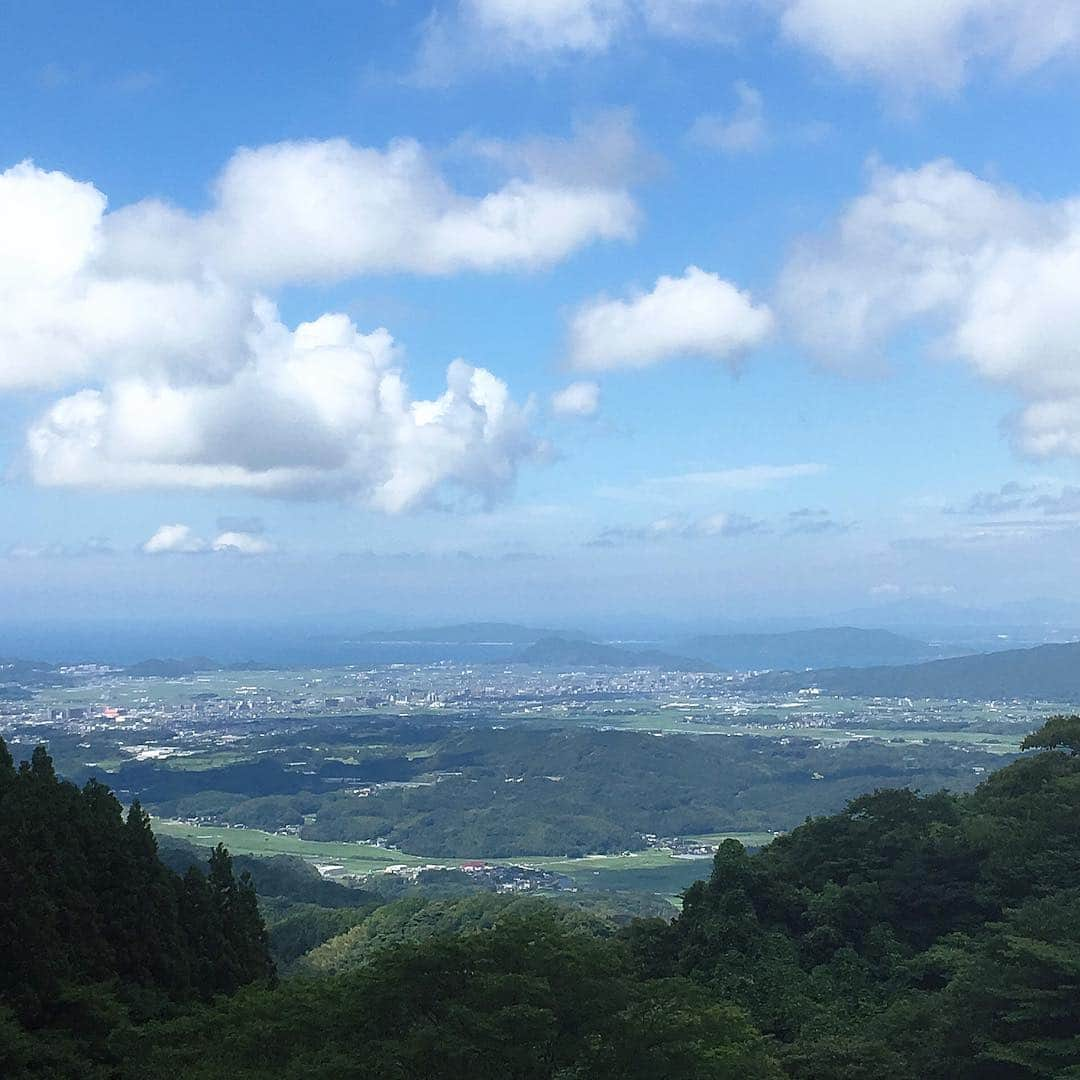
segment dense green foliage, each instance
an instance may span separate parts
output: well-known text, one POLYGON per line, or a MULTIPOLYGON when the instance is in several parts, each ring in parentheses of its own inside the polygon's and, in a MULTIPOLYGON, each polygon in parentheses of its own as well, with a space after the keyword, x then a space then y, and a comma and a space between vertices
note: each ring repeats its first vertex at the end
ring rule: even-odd
MULTIPOLYGON (((643 834, 673 836, 789 829, 812 815, 836 812, 850 799, 879 786, 966 790, 976 783, 976 769, 994 769, 1002 760, 972 744, 968 748, 906 741, 858 740, 842 746, 813 737, 779 737, 680 734, 678 738, 577 726, 516 725, 501 728, 444 714, 439 723, 373 715, 326 720, 289 730, 256 721, 215 761, 211 754, 121 763, 112 773, 85 764, 87 758, 107 761, 119 755, 114 746, 50 728, 50 748, 65 776, 106 780, 125 802, 138 799, 156 816, 277 831, 292 828, 310 840, 367 841, 382 837, 406 852, 436 859, 576 855, 641 849, 643 834)), ((801 710, 786 710, 786 723, 800 720, 801 710)))
POLYGON ((599 936, 605 932, 605 923, 585 915, 571 906, 552 907, 551 903, 541 899, 480 893, 456 900, 437 900, 415 897, 394 902, 378 909, 360 923, 314 949, 304 957, 298 969, 309 974, 342 974, 367 963, 382 950, 392 945, 421 943, 430 939, 489 930, 506 922, 545 913, 567 928, 581 928, 599 936))
POLYGON ((0 991, 0 1076, 18 1076, 24 1047, 34 1045, 33 1063, 47 1075, 82 1076, 72 1063, 130 1021, 157 1015, 181 1003, 235 992, 241 985, 273 978, 265 933, 250 878, 235 879, 229 854, 219 846, 211 856, 207 874, 194 866, 181 878, 161 864, 146 813, 134 802, 126 815, 109 789, 91 780, 81 789, 58 779, 43 746, 17 768, 0 738, 0 991))
POLYGON ((1029 735, 1022 741, 1022 749, 1052 749, 1065 748, 1075 755, 1080 754, 1080 717, 1059 715, 1050 718, 1040 730, 1029 735))
POLYGON ((15 889, 0 893, 0 924, 6 964, 0 971, 0 1075, 18 1078, 265 1080, 272 1078, 429 1080, 615 1080, 1036 1080, 1080 1075, 1080 755, 1067 752, 1080 718, 1053 718, 1028 743, 1045 751, 1013 761, 966 795, 881 790, 854 798, 839 814, 811 819, 754 855, 732 840, 719 849, 710 878, 689 888, 679 918, 639 920, 623 930, 565 905, 486 894, 444 899, 412 897, 379 907, 329 906, 344 891, 323 893, 324 903, 297 902, 307 874, 287 862, 268 870, 263 882, 281 893, 264 899, 276 951, 293 975, 274 984, 250 876, 237 883, 227 852, 215 850, 208 877, 192 866, 181 879, 161 864, 145 815, 136 804, 126 816, 107 788, 60 783, 43 748, 18 771, 0 742, 0 870, 15 889))
POLYGON ((1080 759, 1053 751, 1014 762, 965 796, 882 791, 856 799, 841 814, 809 822, 752 856, 732 841, 721 846, 710 880, 688 890, 682 915, 673 925, 638 923, 630 933, 644 973, 690 975, 720 997, 744 1005, 762 1030, 777 1037, 787 1072, 794 1077, 888 1077, 927 1080, 1003 1080, 1080 1075, 1080 1014, 1076 1009, 1080 964, 1080 759))
POLYGON ((302 835, 312 840, 359 840, 384 837, 407 852, 444 857, 508 857, 532 854, 577 855, 639 848, 644 832, 669 836, 789 828, 811 815, 837 810, 849 799, 876 786, 903 785, 933 790, 974 784, 973 767, 990 767, 999 760, 988 754, 919 746, 896 747, 864 741, 827 749, 809 740, 792 740, 784 746, 770 739, 679 736, 660 739, 630 732, 478 729, 447 736, 438 743, 424 767, 442 776, 437 784, 380 790, 363 799, 341 792, 322 797, 315 821, 305 826, 302 835))
POLYGON ((781 1076, 764 1042, 738 1009, 714 1001, 706 991, 685 979, 643 980, 636 977, 626 949, 539 911, 522 918, 500 921, 490 931, 396 946, 346 975, 316 980, 289 980, 279 990, 247 992, 227 1003, 146 1030, 132 1057, 134 1076, 179 1076, 196 1080, 276 1080, 281 1077, 355 1078, 361 1080, 606 1080, 778 1080, 781 1076))

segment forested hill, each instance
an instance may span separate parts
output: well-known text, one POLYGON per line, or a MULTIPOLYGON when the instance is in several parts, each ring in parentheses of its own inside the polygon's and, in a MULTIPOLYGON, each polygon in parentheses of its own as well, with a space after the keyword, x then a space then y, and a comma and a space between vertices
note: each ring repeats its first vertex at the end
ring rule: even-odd
POLYGON ((463 1080, 1064 1080, 1080 1071, 1080 717, 1056 717, 1023 744, 1028 753, 965 795, 886 790, 860 796, 837 815, 812 819, 751 856, 734 840, 720 846, 709 879, 689 888, 679 918, 638 921, 620 932, 564 907, 492 897, 435 904, 416 899, 372 912, 304 904, 292 912, 285 945, 303 976, 271 982, 250 885, 236 883, 220 848, 206 880, 190 869, 183 882, 161 866, 139 807, 125 817, 100 784, 80 790, 57 781, 43 748, 17 772, 0 744, 0 928, 5 964, 0 967, 0 1075, 7 1080, 280 1080, 463 1080), (204 1001, 214 989, 236 992, 204 1001))
POLYGON ((1025 748, 1050 751, 1024 757, 993 774, 970 795, 919 795, 903 790, 880 791, 855 800, 839 815, 812 820, 751 856, 732 840, 721 845, 710 878, 687 891, 682 915, 672 924, 639 922, 630 934, 646 975, 689 975, 721 998, 743 1005, 760 1029, 773 1036, 786 1074, 800 1080, 1026 1080, 1080 1077, 1080 717, 1057 717, 1025 742, 1025 748))
POLYGON ((58 779, 43 746, 17 769, 4 742, 0 743, 0 1076, 15 1076, 20 1045, 32 1047, 38 1075, 61 1077, 98 1075, 87 1068, 85 1040, 103 1039, 132 1020, 163 1014, 178 1005, 236 991, 242 984, 272 979, 266 936, 250 881, 234 879, 229 854, 220 846, 211 856, 207 874, 193 867, 181 878, 161 864, 146 813, 135 802, 126 815, 108 788, 92 779, 81 789, 58 779))
POLYGON ((887 631, 852 627, 835 627, 774 633, 709 635, 692 638, 678 645, 681 653, 710 661, 722 670, 739 671, 766 670, 792 670, 846 666, 856 667, 903 664, 939 658, 946 653, 924 642, 887 631))
POLYGON ((829 693, 851 696, 879 696, 925 698, 961 698, 974 700, 1027 699, 1067 702, 1080 701, 1080 642, 959 657, 897 667, 839 668, 805 672, 775 673, 759 677, 757 684, 765 689, 786 690, 816 687, 829 693))

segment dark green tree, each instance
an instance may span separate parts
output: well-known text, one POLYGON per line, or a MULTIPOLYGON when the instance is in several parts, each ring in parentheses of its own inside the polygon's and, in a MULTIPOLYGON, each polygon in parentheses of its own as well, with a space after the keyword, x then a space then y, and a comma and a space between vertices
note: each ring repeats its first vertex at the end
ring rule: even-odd
POLYGON ((1021 744, 1021 750, 1036 749, 1066 749, 1073 755, 1080 755, 1080 715, 1056 715, 1048 719, 1039 730, 1026 736, 1021 744))

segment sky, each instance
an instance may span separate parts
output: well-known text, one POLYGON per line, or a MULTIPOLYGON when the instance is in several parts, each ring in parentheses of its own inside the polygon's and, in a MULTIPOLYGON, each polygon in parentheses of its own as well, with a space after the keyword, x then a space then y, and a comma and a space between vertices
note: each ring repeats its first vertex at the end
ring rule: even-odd
POLYGON ((690 622, 942 602, 965 608, 1080 595, 1080 5, 1071 0, 522 0, 80 3, 43 1, 0 8, 0 601, 9 619, 246 617, 400 622, 498 617, 571 623, 651 617, 690 622))

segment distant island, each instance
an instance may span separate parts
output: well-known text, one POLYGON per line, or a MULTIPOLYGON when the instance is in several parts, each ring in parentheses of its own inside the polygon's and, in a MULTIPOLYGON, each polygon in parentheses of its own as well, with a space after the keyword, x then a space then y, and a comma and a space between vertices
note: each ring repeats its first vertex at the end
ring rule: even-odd
POLYGON ((1080 701, 1080 642, 972 655, 902 666, 860 668, 846 667, 806 672, 787 672, 761 676, 757 684, 766 690, 789 690, 814 687, 829 693, 848 696, 931 698, 961 698, 974 700, 1031 699, 1066 702, 1080 701))

